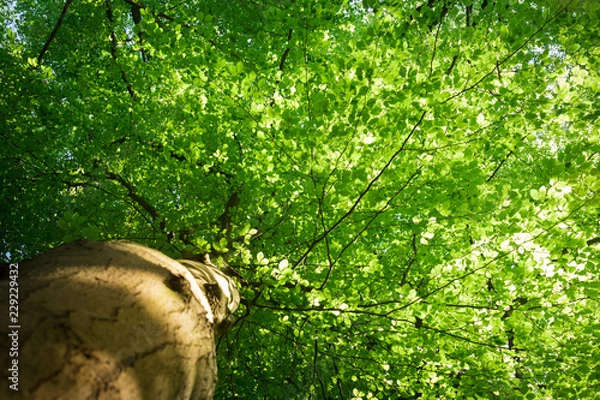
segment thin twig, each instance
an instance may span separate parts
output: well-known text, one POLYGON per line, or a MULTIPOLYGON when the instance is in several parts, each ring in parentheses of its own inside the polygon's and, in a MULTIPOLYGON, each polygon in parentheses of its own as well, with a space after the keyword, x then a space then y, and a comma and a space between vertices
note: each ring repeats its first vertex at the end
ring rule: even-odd
POLYGON ((547 20, 531 35, 517 48, 495 64, 491 70, 485 74, 473 84, 461 90, 442 101, 443 104, 475 88, 486 79, 497 71, 499 71, 499 67, 505 63, 521 50, 551 22, 564 12, 562 10, 547 20))
POLYGON ((513 153, 513 151, 511 150, 504 159, 500 162, 491 175, 486 181, 486 183, 489 183, 495 176, 502 166, 508 159, 513 153))

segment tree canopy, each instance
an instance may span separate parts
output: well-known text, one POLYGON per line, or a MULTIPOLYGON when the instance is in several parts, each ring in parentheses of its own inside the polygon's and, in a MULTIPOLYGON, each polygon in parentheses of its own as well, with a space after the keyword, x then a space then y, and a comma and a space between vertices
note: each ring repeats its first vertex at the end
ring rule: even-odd
POLYGON ((195 257, 207 253, 237 278, 244 298, 236 324, 219 342, 219 398, 379 399, 590 398, 600 389, 599 169, 600 3, 583 0, 362 0, 203 1, 141 0, 9 0, 2 2, 0 32, 0 136, 0 232, 3 257, 18 260, 76 238, 137 241, 175 257, 195 257))

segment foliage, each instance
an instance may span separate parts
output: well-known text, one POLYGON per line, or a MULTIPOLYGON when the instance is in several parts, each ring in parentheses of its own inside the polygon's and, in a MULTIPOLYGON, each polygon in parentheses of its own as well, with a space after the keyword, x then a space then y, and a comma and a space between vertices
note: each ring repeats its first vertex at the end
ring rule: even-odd
POLYGON ((600 333, 598 249, 599 181, 600 6, 594 1, 427 0, 241 1, 25 0, 3 3, 0 46, 1 195, 0 228, 4 253, 17 259, 77 238, 135 240, 177 257, 211 253, 213 260, 227 261, 243 288, 244 302, 236 326, 219 342, 220 398, 465 398, 592 398, 599 388, 600 333))

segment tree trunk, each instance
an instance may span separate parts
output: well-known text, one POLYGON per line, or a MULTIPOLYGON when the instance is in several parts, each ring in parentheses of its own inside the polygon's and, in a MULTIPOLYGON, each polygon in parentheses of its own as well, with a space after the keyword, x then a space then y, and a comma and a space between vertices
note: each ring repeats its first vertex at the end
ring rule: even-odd
POLYGON ((51 250, 31 260, 11 266, 8 287, 4 281, 0 291, 2 305, 10 298, 14 299, 15 289, 18 285, 18 315, 5 307, 1 310, 0 343, 1 381, 0 398, 5 399, 210 399, 213 395, 217 377, 214 338, 215 329, 237 306, 239 299, 235 285, 229 280, 234 293, 214 295, 216 282, 198 282, 184 266, 159 252, 134 243, 120 242, 106 243, 82 241, 51 250), (212 287, 208 298, 204 287, 212 287), (229 303, 224 312, 224 301, 229 303))

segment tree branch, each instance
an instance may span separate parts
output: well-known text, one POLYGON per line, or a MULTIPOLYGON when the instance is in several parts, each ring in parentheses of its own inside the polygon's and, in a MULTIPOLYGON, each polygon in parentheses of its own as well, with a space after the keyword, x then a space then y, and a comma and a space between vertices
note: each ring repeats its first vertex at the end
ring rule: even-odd
POLYGON ((417 123, 413 127, 403 142, 401 146, 390 158, 386 164, 370 182, 360 194, 348 211, 325 232, 314 240, 309 246, 308 248, 295 264, 292 268, 295 269, 299 264, 303 262, 313 249, 319 243, 329 234, 334 230, 347 218, 352 214, 364 197, 370 190, 396 158, 404 149, 406 145, 418 127, 422 123, 427 111, 423 111, 417 123))
MULTIPOLYGON (((436 328, 424 324, 420 327, 435 332, 439 334, 444 335, 463 341, 480 346, 489 347, 501 350, 505 350, 507 348, 501 345, 496 345, 488 343, 472 340, 466 337, 458 335, 436 328)), ((515 348, 509 349, 508 350, 518 351, 522 349, 515 348)))
MULTIPOLYGON (((135 187, 120 175, 108 171, 105 175, 106 179, 112 180, 117 182, 123 186, 128 191, 127 196, 144 209, 151 216, 154 221, 158 220, 160 218, 160 214, 157 209, 153 206, 144 198, 136 193, 135 187)), ((160 221, 160 227, 161 231, 164 231, 165 225, 164 219, 160 221)))
POLYGON ((458 55, 454 55, 450 65, 447 71, 446 70, 446 75, 450 75, 456 64, 457 58, 458 60, 458 55))
POLYGON ((52 41, 53 41, 57 34, 60 27, 73 0, 67 0, 55 25, 53 30, 48 38, 41 51, 37 58, 37 66, 41 65, 42 60, 45 54, 48 50, 52 41))
MULTIPOLYGON (((290 49, 289 45, 285 50, 282 56, 279 66, 279 70, 282 72, 287 58, 291 49, 290 49)), ((288 33, 288 45, 290 41, 292 36, 293 31, 291 28, 288 33)))
MULTIPOLYGON (((336 257, 332 264, 330 261, 329 269, 325 278, 321 285, 320 284, 319 290, 322 290, 327 282, 331 274, 332 270, 334 266, 340 259, 342 255, 352 244, 356 242, 375 220, 380 215, 387 210, 390 204, 412 181, 418 174, 422 168, 419 167, 407 180, 388 200, 368 221, 365 225, 341 250, 336 257)), ((327 242, 327 237, 325 239, 327 242)))
POLYGON ((318 339, 314 339, 314 347, 313 368, 313 383, 314 381, 314 376, 316 375, 318 379, 321 389, 322 395, 323 400, 327 398, 324 384, 319 373, 317 365, 318 355, 318 339))
MULTIPOLYGON (((111 27, 110 31, 111 45, 111 53, 114 64, 118 66, 117 57, 117 40, 113 28, 114 20, 112 8, 110 4, 110 0, 105 0, 106 12, 107 18, 109 21, 111 27)), ((123 81, 125 84, 128 92, 132 100, 132 102, 135 101, 136 97, 135 93, 131 84, 127 78, 124 70, 120 68, 122 82, 123 81)))
POLYGON ((417 235, 418 234, 414 233, 412 239, 412 244, 411 242, 413 253, 413 254, 408 264, 405 268, 402 274, 402 277, 399 285, 402 286, 407 283, 408 275, 412 266, 416 260, 416 258, 418 251, 416 243, 416 239, 417 235))
POLYGON ((599 243, 600 243, 600 237, 597 237, 587 240, 586 244, 589 246, 599 243))

